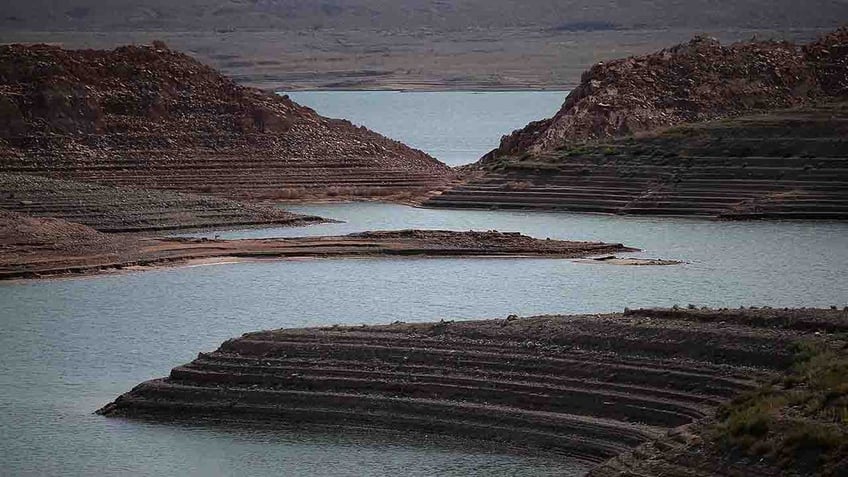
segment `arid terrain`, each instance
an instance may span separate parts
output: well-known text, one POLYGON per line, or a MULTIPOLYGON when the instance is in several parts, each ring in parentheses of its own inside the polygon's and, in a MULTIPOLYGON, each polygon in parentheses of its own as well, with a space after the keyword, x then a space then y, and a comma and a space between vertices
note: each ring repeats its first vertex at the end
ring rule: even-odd
POLYGON ((0 471, 16 475, 238 474, 261 475, 434 475, 575 473, 592 477, 835 477, 848 475, 848 306, 843 309, 848 206, 848 0, 606 0, 6 0, 0 12, 0 359, 1 428, 0 471), (302 99, 355 97, 340 114, 463 165, 453 169, 425 152, 344 119, 332 119, 294 101, 288 90, 453 91, 449 94, 305 93, 302 99), (438 210, 427 208, 534 210, 709 218, 717 221, 438 210), (498 147, 469 165, 495 136, 559 107, 502 139, 498 147), (424 101, 427 108, 372 105, 387 96, 424 101), (319 226, 297 238, 277 227, 319 226), (384 431, 404 439, 372 445, 384 431), (531 90, 525 93, 477 94, 483 91, 531 90), (769 223, 719 223, 764 218, 769 223))
POLYGON ((598 61, 646 53, 688 39, 703 32, 729 43, 755 37, 807 41, 824 31, 835 28, 848 17, 848 7, 841 1, 818 1, 812 6, 793 1, 748 0, 732 2, 654 0, 649 2, 570 0, 479 0, 456 2, 437 0, 330 0, 322 2, 202 0, 183 2, 118 0, 104 8, 95 0, 9 0, 0 19, 0 42, 54 43, 69 48, 110 49, 123 44, 146 44, 159 39, 213 66, 242 83, 277 89, 568 89, 578 84, 581 72, 598 61))
POLYGON ((109 50, 65 50, 50 46, 0 46, 0 172, 32 175, 109 185, 199 193, 246 200, 330 197, 364 197, 407 196, 424 193, 447 183, 454 175, 448 167, 424 153, 343 120, 325 118, 284 97, 241 86, 191 58, 160 43, 150 46, 130 46, 109 50))
POLYGON ((37 218, 0 210, 0 279, 35 278, 75 274, 87 274, 211 260, 310 258, 445 257, 525 257, 578 258, 636 250, 619 244, 541 240, 515 233, 487 232, 461 232, 412 230, 381 232, 367 232, 338 236, 267 239, 219 240, 184 238, 144 237, 132 234, 119 234, 99 232, 84 225, 53 218, 37 218))
POLYGON ((500 146, 468 169, 470 181, 430 199, 425 205, 436 207, 552 209, 587 212, 659 215, 697 215, 732 218, 847 219, 848 211, 848 145, 845 141, 846 105, 848 98, 848 30, 842 29, 801 47, 787 43, 761 42, 725 46, 704 37, 647 56, 628 58, 597 65, 584 74, 581 85, 568 96, 561 110, 552 118, 535 122, 503 139, 500 146))
POLYGON ((98 411, 108 416, 236 422, 280 422, 401 429, 491 440, 528 449, 551 451, 599 465, 590 475, 657 475, 680 476, 719 475, 792 475, 798 470, 836 476, 846 470, 845 385, 846 362, 843 334, 848 328, 848 311, 803 309, 680 310, 637 310, 608 315, 552 316, 479 321, 283 330, 249 333, 172 370, 168 377, 145 382, 98 411))
MULTIPOLYGON (((196 61, 161 44, 104 51, 70 51, 48 46, 2 46, 0 168, 9 193, 3 207, 38 216, 71 214, 70 221, 93 225, 108 219, 94 209, 109 201, 92 192, 110 193, 103 186, 138 189, 136 209, 157 189, 210 196, 242 202, 365 199, 424 202, 431 207, 536 208, 591 212, 664 215, 698 215, 733 218, 845 219, 846 207, 844 120, 848 89, 848 30, 839 29, 803 46, 770 40, 726 45, 704 37, 645 56, 624 58, 592 67, 553 118, 536 122, 502 139, 500 147, 460 174, 425 154, 344 121, 324 118, 288 99, 241 86, 196 61), (62 194, 45 193, 29 186, 28 174, 63 180, 62 194)), ((175 204, 186 205, 186 227, 280 222, 279 212, 261 212, 254 206, 195 199, 192 204, 173 201, 165 211, 153 202, 139 225, 122 223, 136 219, 121 218, 110 229, 178 228, 175 204)))

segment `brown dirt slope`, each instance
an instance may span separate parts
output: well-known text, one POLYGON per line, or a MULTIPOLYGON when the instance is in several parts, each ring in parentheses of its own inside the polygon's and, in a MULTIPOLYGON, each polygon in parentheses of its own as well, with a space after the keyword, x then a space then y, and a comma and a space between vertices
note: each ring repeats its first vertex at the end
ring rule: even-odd
POLYGON ((425 205, 436 207, 545 209, 638 215, 693 215, 742 219, 804 219, 847 220, 848 214, 848 106, 840 103, 818 105, 693 124, 688 124, 622 139, 601 139, 552 151, 488 160, 472 180, 430 199, 425 205))
POLYGON ((0 210, 0 246, 6 248, 14 246, 31 247, 52 246, 58 249, 86 248, 101 241, 105 241, 108 235, 81 224, 72 223, 61 219, 49 218, 36 218, 10 211, 0 210))
POLYGON ((10 211, 0 210, 0 274, 12 269, 21 268, 17 264, 27 261, 29 269, 39 269, 48 264, 59 262, 70 264, 75 264, 83 260, 78 257, 86 257, 89 261, 93 259, 105 263, 127 260, 132 250, 138 247, 138 239, 124 235, 116 235, 99 232, 87 226, 54 218, 36 218, 10 211))
POLYGON ((532 123, 523 129, 503 138, 500 146, 483 160, 504 156, 541 152, 592 139, 624 136, 687 122, 697 122, 753 112, 798 106, 817 99, 848 97, 848 29, 843 28, 802 47, 788 42, 758 41, 722 46, 717 40, 699 36, 690 42, 647 55, 599 63, 583 74, 580 85, 569 94, 559 112, 552 118, 532 123))
POLYGON ((276 208, 242 203, 227 199, 168 191, 102 185, 19 174, 0 173, 0 208, 38 217, 54 217, 86 225, 98 230, 108 232, 148 232, 179 229, 265 225, 296 226, 322 222, 321 218, 295 214, 276 208))
MULTIPOLYGON (((778 328, 803 330, 814 333, 815 339, 802 342, 798 347, 793 365, 782 376, 764 383, 755 390, 744 393, 720 407, 715 415, 691 425, 676 429, 666 435, 607 461, 590 472, 591 477, 630 477, 636 475, 660 475, 668 477, 723 476, 840 476, 848 474, 848 346, 844 334, 848 327, 848 308, 841 311, 804 309, 781 311, 766 310, 694 311, 692 319, 720 324, 739 318, 751 325, 778 328)), ((657 316, 653 310, 635 312, 644 316, 657 316)), ((680 314, 680 311, 664 310, 662 315, 680 314)))
POLYGON ((833 321, 845 329, 845 312, 823 310, 739 312, 723 312, 720 321, 694 312, 679 310, 645 310, 606 315, 555 316, 481 321, 284 330, 249 333, 172 370, 168 377, 143 383, 99 411, 104 415, 155 418, 210 418, 224 421, 317 423, 339 426, 370 426, 449 434, 547 450, 598 463, 675 430, 711 415, 722 404, 786 370, 793 363, 798 342, 815 335, 795 322, 833 321))
POLYGON ((126 46, 111 51, 67 50, 51 46, 0 45, 0 171, 32 174, 117 185, 129 185, 248 198, 276 198, 297 195, 383 195, 433 189, 452 175, 449 168, 423 153, 344 121, 325 118, 287 98, 240 86, 187 56, 157 44, 153 46, 126 46))

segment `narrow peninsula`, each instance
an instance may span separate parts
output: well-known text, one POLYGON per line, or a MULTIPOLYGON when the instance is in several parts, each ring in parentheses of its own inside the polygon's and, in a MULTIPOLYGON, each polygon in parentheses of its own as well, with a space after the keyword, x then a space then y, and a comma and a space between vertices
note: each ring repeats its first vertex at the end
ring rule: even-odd
POLYGON ((495 441, 512 446, 561 454, 596 465, 591 476, 659 475, 687 477, 706 475, 791 475, 800 468, 826 475, 843 475, 848 466, 848 429, 844 419, 848 394, 844 379, 848 375, 847 310, 785 309, 682 309, 674 308, 597 315, 518 317, 481 321, 331 327, 254 332, 226 342, 216 351, 200 353, 195 361, 173 369, 168 377, 144 382, 97 412, 104 415, 136 418, 268 424, 272 422, 400 429, 495 441))

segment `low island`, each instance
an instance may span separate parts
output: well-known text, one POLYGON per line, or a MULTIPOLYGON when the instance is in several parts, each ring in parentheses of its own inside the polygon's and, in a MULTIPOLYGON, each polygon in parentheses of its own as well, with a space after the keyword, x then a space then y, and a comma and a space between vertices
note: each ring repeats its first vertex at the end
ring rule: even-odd
POLYGON ((638 250, 619 244, 538 239, 516 233, 466 231, 413 230, 365 232, 339 236, 228 240, 212 240, 204 238, 154 237, 132 234, 103 233, 84 225, 53 218, 35 218, 12 212, 0 212, 0 279, 35 278, 73 274, 84 274, 212 261, 311 258, 441 257, 526 257, 579 258, 638 250))

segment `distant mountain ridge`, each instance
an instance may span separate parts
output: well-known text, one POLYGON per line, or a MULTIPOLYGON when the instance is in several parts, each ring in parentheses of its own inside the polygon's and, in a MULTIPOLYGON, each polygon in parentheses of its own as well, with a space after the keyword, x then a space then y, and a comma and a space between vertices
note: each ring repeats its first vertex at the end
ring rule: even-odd
POLYGON ((631 0, 614 0, 607 2, 583 0, 467 0, 462 2, 441 0, 193 0, 176 2, 161 0, 7 0, 0 18, 0 29, 106 30, 124 28, 143 28, 196 30, 215 29, 306 29, 314 28, 349 29, 431 28, 453 30, 468 28, 490 28, 526 26, 572 30, 617 28, 640 29, 679 27, 693 28, 736 27, 742 28, 833 27, 842 19, 848 18, 848 2, 837 0, 818 1, 815 6, 792 0, 746 0, 717 2, 707 0, 635 2, 631 0))
POLYGON ((813 3, 790 0, 659 0, 645 1, 621 0, 396 0, 31 0, 6 0, 0 13, 0 43, 47 43, 70 48, 110 49, 123 44, 147 44, 159 39, 213 67, 242 84, 277 90, 499 90, 572 89, 578 83, 581 72, 598 61, 644 54, 704 33, 728 43, 756 38, 805 42, 840 25, 848 16, 848 0, 818 0, 813 3))

